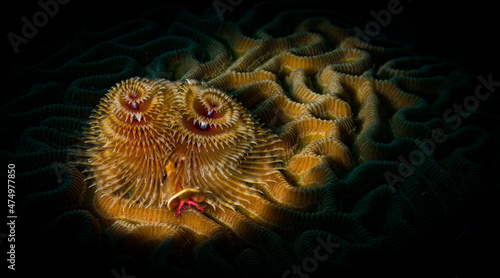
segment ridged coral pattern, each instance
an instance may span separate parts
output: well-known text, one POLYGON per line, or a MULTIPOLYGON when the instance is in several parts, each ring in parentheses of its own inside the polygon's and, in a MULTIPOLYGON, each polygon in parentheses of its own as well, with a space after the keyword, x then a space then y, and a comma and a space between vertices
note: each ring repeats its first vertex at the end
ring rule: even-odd
POLYGON ((29 81, 18 88, 20 96, 5 100, 2 109, 2 135, 13 142, 18 138, 14 148, 2 150, 2 156, 19 166, 19 207, 31 229, 42 234, 63 233, 70 222, 81 231, 71 233, 70 247, 79 250, 111 249, 100 263, 121 261, 139 263, 141 271, 201 277, 208 273, 218 273, 220 277, 278 277, 312 255, 320 239, 337 243, 335 251, 317 265, 324 272, 368 272, 383 269, 386 259, 411 266, 413 262, 404 260, 413 250, 440 239, 456 237, 466 228, 461 213, 482 188, 481 165, 473 154, 491 142, 484 127, 472 127, 476 122, 472 116, 466 127, 454 131, 441 116, 475 79, 459 68, 436 58, 421 57, 382 38, 370 43, 361 40, 345 17, 326 10, 293 10, 263 17, 259 11, 283 9, 273 4, 259 4, 236 23, 197 17, 181 6, 162 6, 135 19, 116 24, 103 17, 92 20, 70 41, 60 41, 27 54, 35 63, 23 66, 19 74, 2 82, 8 85, 29 81), (414 139, 430 138, 433 128, 441 128, 449 138, 413 167, 413 173, 392 184, 385 173, 400 175, 400 156, 407 158, 412 151, 420 149, 414 139), (205 211, 189 208, 176 217, 179 199, 194 196, 205 211))

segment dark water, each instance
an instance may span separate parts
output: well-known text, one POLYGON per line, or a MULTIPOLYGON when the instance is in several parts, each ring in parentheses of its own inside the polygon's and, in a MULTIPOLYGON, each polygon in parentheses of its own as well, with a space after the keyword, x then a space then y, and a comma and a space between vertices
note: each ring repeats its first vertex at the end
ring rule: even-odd
MULTIPOLYGON (((393 15, 389 24, 380 29, 381 33, 407 47, 420 56, 436 56, 463 66, 473 75, 500 81, 497 67, 499 58, 497 36, 499 24, 495 22, 495 8, 481 2, 454 2, 437 6, 436 2, 413 1, 399 1, 400 14, 393 15)), ((495 181, 483 181, 487 185, 487 190, 477 193, 477 197, 468 203, 463 214, 466 221, 458 237, 448 238, 443 234, 430 239, 431 244, 424 246, 415 246, 401 259, 381 247, 381 252, 360 256, 363 260, 372 255, 374 261, 356 261, 352 265, 363 268, 361 273, 370 274, 370 267, 379 271, 386 267, 390 273, 401 273, 401 277, 411 277, 416 273, 430 277, 468 277, 472 274, 482 274, 494 269, 495 255, 489 254, 498 250, 498 229, 493 228, 498 210, 497 200, 499 183, 495 181), (376 256, 393 259, 395 261, 379 261, 376 256), (415 267, 395 271, 401 265, 415 267)), ((22 36, 23 16, 29 19, 43 8, 35 2, 27 3, 16 3, 4 11, 2 30, 5 37, 2 41, 5 76, 18 80, 4 82, 7 86, 2 93, 5 103, 29 92, 36 81, 29 75, 17 75, 27 66, 35 64, 46 58, 42 47, 60 39, 71 40, 84 23, 103 14, 111 16, 110 26, 127 21, 146 11, 154 10, 159 4, 151 2, 125 1, 112 5, 96 1, 70 1, 66 4, 58 4, 58 11, 35 31, 31 32, 33 37, 14 47, 7 34, 12 33, 22 36), (29 80, 16 79, 19 76, 25 77, 29 80)), ((53 235, 42 232, 43 237, 28 230, 24 231, 21 217, 16 220, 19 225, 16 231, 16 274, 32 271, 39 273, 61 273, 67 275, 82 273, 99 273, 100 277, 118 277, 124 273, 143 278, 141 259, 150 254, 133 254, 132 258, 116 256, 118 247, 105 240, 98 242, 97 246, 81 247, 82 253, 65 250, 73 243, 64 238, 64 231, 76 234, 88 218, 82 217, 78 224, 68 221, 68 226, 62 221, 63 230, 53 235), (102 260, 108 260, 103 267, 102 260)), ((315 5, 343 13, 362 30, 375 19, 373 14, 381 14, 380 10, 387 10, 389 1, 373 1, 368 4, 358 1, 339 4, 332 1, 326 1, 315 5)), ((1 157, 4 166, 11 162, 12 156, 4 154, 18 154, 18 144, 29 124, 14 121, 4 113, 2 117, 2 133, 8 142, 3 144, 1 157)), ((484 122, 480 126, 498 138, 498 133, 496 120, 498 97, 493 97, 480 105, 485 109, 484 122)), ((499 156, 498 144, 493 144, 488 150, 473 155, 479 163, 488 162, 481 170, 484 177, 492 177, 499 159, 490 156, 499 156)), ((223 11, 224 21, 236 21, 250 9, 256 1, 242 0, 230 10, 223 11)), ((184 5, 197 15, 216 14, 213 1, 201 5, 196 1, 183 1, 184 5)), ((26 102, 27 111, 62 99, 62 94, 55 93, 52 99, 37 99, 26 102)), ((19 171, 23 173, 23 168, 38 169, 37 158, 31 158, 32 165, 16 165, 19 171)), ((20 189, 15 201, 21 203, 24 197, 34 192, 20 189)), ((6 239, 2 239, 2 259, 9 250, 6 239)), ((272 19, 274 14, 262 13, 263 20, 272 19)), ((333 277, 344 277, 343 274, 327 273, 333 277)), ((475 83, 469 88, 475 88, 480 83, 475 83)), ((82 209, 78 206, 67 211, 82 209)), ((316 277, 322 277, 319 272, 315 272, 316 277)), ((41 220, 40 226, 48 224, 41 220)), ((284 7, 291 4, 284 2, 284 7)), ((36 179, 29 182, 37 183, 36 179)))

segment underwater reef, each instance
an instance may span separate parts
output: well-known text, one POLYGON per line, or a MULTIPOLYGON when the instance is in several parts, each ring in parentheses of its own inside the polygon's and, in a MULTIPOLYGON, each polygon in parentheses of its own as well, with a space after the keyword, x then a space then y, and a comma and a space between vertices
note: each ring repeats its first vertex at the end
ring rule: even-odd
POLYGON ((403 277, 459 277, 488 264, 478 244, 490 242, 493 247, 499 240, 479 240, 494 214, 500 186, 495 173, 500 157, 497 107, 500 76, 476 73, 444 58, 425 56, 381 34, 366 39, 350 17, 317 4, 263 2, 230 15, 233 7, 225 6, 226 21, 219 12, 195 12, 182 5, 162 5, 126 20, 105 16, 92 17, 73 37, 26 50, 12 73, 1 81, 4 88, 13 88, 2 103, 0 131, 4 140, 0 153, 5 165, 15 164, 15 209, 17 217, 17 267, 24 271, 35 269, 41 273, 111 277, 363 277, 374 274, 403 277))

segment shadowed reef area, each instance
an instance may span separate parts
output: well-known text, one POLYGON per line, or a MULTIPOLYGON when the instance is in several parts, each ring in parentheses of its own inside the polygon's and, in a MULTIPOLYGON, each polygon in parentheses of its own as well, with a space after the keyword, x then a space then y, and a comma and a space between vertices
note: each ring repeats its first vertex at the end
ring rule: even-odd
MULTIPOLYGON (((119 7, 103 7, 99 13, 94 6, 77 3, 58 4, 58 11, 14 54, 9 43, 9 71, 0 81, 5 93, 1 108, 0 133, 3 139, 0 155, 5 169, 15 164, 15 191, 6 197, 14 201, 15 229, 16 274, 27 273, 97 277, 365 277, 375 275, 399 277, 478 277, 491 270, 495 259, 488 254, 499 249, 498 230, 495 225, 500 184, 495 172, 500 160, 498 117, 500 81, 490 49, 487 22, 471 24, 472 38, 456 38, 466 24, 456 21, 456 13, 440 24, 432 20, 445 11, 407 1, 378 1, 366 6, 357 1, 341 4, 298 1, 249 3, 244 1, 216 1, 203 5, 191 3, 138 3, 124 0, 119 7)), ((18 16, 32 15, 42 8, 37 5, 18 16)), ((22 20, 19 24, 8 30, 22 35, 22 20)))

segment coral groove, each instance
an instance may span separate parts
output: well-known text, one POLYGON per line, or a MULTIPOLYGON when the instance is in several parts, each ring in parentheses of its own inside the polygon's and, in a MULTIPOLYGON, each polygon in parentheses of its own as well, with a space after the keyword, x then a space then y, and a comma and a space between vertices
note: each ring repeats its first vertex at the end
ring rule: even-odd
MULTIPOLYGON (((468 230, 464 213, 486 187, 484 175, 491 175, 476 153, 489 151, 499 132, 481 121, 489 115, 482 103, 459 128, 452 127, 442 114, 466 95, 475 78, 457 66, 434 57, 421 57, 381 36, 368 43, 360 38, 347 17, 322 8, 295 9, 295 1, 284 11, 274 3, 260 3, 235 22, 201 17, 178 5, 163 6, 117 25, 107 17, 93 19, 80 30, 73 41, 61 41, 26 54, 35 62, 21 66, 18 75, 1 81, 17 90, 3 102, 1 133, 9 143, 0 152, 5 159, 18 165, 19 211, 26 215, 29 231, 68 233, 74 250, 96 248, 104 265, 120 262, 135 263, 147 274, 168 274, 199 278, 208 272, 253 277, 264 274, 277 277, 308 259, 321 241, 338 243, 329 257, 318 263, 318 268, 330 273, 371 274, 364 270, 400 262, 411 269, 426 265, 411 255, 413 250, 430 248, 435 243, 459 237, 468 230), (430 147, 420 144, 440 129, 445 140, 430 147)), ((492 157, 498 157, 498 148, 492 148, 492 157)))

